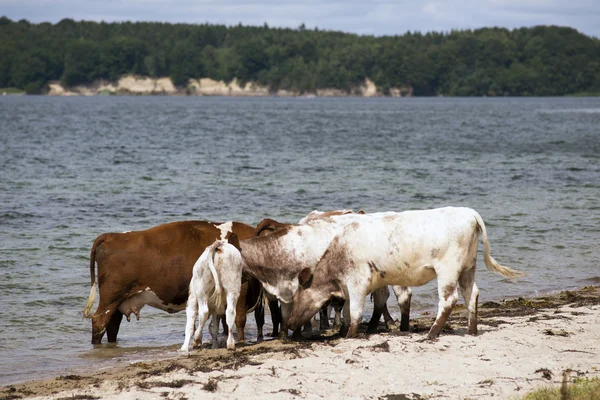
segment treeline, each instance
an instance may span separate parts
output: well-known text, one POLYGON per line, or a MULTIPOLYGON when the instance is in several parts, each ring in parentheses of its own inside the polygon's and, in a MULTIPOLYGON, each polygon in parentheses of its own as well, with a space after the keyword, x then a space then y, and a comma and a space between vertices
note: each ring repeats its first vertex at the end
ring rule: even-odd
POLYGON ((45 23, 33 24, 25 20, 16 22, 2 16, 0 20, 0 87, 20 88, 31 94, 46 91, 48 81, 59 80, 66 86, 88 84, 98 79, 115 80, 126 74, 156 77, 170 77, 177 86, 185 87, 189 79, 206 77, 228 82, 236 78, 242 82, 256 82, 269 87, 273 92, 283 89, 304 93, 330 88, 350 91, 370 78, 383 94, 389 94, 391 88, 411 87, 414 95, 487 96, 551 96, 600 91, 600 40, 582 34, 571 28, 551 26, 515 29, 488 28, 440 33, 409 33, 399 36, 374 37, 320 30, 271 28, 266 25, 259 27, 198 24, 76 22, 66 18, 56 24, 45 23))

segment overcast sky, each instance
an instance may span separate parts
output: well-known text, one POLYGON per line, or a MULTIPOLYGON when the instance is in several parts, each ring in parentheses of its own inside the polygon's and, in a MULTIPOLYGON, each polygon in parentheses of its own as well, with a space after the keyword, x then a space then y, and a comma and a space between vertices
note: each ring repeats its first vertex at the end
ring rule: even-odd
POLYGON ((494 26, 512 28, 539 25, 555 25, 572 27, 587 35, 600 37, 600 0, 409 0, 387 1, 353 0, 348 1, 328 0, 114 0, 0 0, 0 14, 15 20, 26 19, 32 22, 57 22, 66 17, 78 20, 108 21, 159 21, 166 22, 259 25, 266 23, 272 27, 297 27, 304 23, 306 27, 374 35, 390 35, 403 34, 407 31, 448 31, 454 29, 469 29, 494 26))

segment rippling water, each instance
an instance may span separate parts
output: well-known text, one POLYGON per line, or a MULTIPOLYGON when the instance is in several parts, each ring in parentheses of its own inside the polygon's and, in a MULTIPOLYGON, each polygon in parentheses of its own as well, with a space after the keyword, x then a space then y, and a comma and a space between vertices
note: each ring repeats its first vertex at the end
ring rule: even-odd
MULTIPOLYGON (((185 313, 171 315, 145 307, 140 320, 121 324, 118 346, 91 347, 91 323, 79 316, 89 292, 89 251, 94 239, 103 232, 143 229, 166 222, 189 219, 236 220, 256 225, 264 216, 292 223, 314 209, 350 208, 371 211, 418 209, 460 204, 478 210, 486 222, 494 257, 501 263, 528 273, 528 277, 513 283, 487 271, 480 259, 477 277, 482 301, 568 289, 600 282, 598 243, 600 235, 600 98, 475 99, 421 98, 417 99, 126 97, 59 98, 26 96, 0 97, 0 385, 92 366, 101 367, 115 362, 173 355, 183 340, 185 313)), ((436 307, 436 283, 431 283, 414 292, 414 313, 436 307)), ((398 313, 391 298, 392 314, 398 313)))

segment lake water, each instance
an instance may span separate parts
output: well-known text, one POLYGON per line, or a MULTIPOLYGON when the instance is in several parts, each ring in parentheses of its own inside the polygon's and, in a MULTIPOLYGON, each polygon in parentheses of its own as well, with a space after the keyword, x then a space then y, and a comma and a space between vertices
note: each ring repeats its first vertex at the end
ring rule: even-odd
MULTIPOLYGON (((183 342, 185 312, 171 315, 145 307, 140 321, 122 322, 118 345, 91 346, 91 322, 80 317, 89 292, 89 252, 94 239, 103 232, 145 229, 166 222, 189 219, 236 220, 256 225, 265 216, 286 222, 297 221, 310 211, 346 208, 374 211, 419 209, 458 204, 476 209, 486 221, 493 256, 501 263, 529 274, 514 283, 486 270, 480 255, 477 281, 484 301, 570 289, 600 283, 598 240, 600 236, 600 98, 466 99, 434 98, 390 99, 332 98, 64 97, 0 97, 0 344, 0 385, 115 363, 173 355, 183 342)), ((435 282, 415 290, 413 312, 435 309, 437 297, 435 282)), ((399 315, 393 294, 389 301, 393 316, 399 315)), ((256 336, 250 325, 250 340, 256 336)))

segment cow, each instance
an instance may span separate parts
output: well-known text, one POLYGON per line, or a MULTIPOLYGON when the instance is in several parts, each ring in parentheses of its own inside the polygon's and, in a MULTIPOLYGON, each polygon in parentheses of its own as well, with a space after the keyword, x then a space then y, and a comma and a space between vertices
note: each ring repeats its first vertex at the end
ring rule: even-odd
POLYGON ((236 247, 237 241, 228 242, 221 240, 217 240, 204 251, 193 267, 193 274, 189 286, 189 296, 187 301, 186 312, 187 321, 185 331, 185 339, 180 351, 185 352, 189 350, 190 341, 193 335, 193 347, 201 345, 203 327, 209 316, 213 316, 209 328, 212 338, 213 348, 218 348, 217 340, 220 316, 225 314, 228 328, 227 349, 231 350, 235 349, 235 343, 233 337, 233 326, 236 315, 236 308, 240 294, 240 284, 242 276, 241 257, 239 252, 224 251, 229 247, 236 247), (197 317, 199 318, 198 328, 194 331, 195 322, 197 317))
MULTIPOLYGON (((217 223, 205 221, 183 221, 164 224, 146 230, 123 233, 104 233, 96 239, 91 249, 90 260, 91 290, 83 315, 92 319, 92 344, 100 344, 105 332, 109 342, 116 342, 120 324, 124 314, 129 321, 131 313, 139 319, 141 308, 147 304, 153 307, 172 313, 184 310, 188 296, 188 290, 192 274, 192 268, 206 247, 218 239, 227 239, 232 233, 242 240, 251 237, 255 231, 254 227, 238 222, 217 223), (98 283, 99 300, 96 312, 92 314, 91 310, 96 296, 96 287, 95 266, 96 262, 98 270, 98 283)), ((238 340, 244 340, 244 330, 238 326, 238 340)))
MULTIPOLYGON (((374 291, 372 295, 374 306, 372 317, 368 324, 367 332, 375 332, 382 314, 384 317, 384 321, 388 324, 394 320, 391 316, 387 307, 387 300, 389 296, 389 290, 386 286, 374 291)), ((409 321, 410 307, 412 292, 410 288, 401 286, 394 286, 393 289, 396 295, 401 312, 400 327, 401 331, 409 331, 409 321)), ((317 219, 330 219, 335 221, 338 215, 352 214, 353 210, 322 211, 314 210, 299 221, 300 225, 317 219)), ((325 329, 329 327, 328 309, 320 309, 320 328, 325 329)), ((341 308, 343 305, 343 299, 338 299, 334 301, 335 317, 334 326, 339 324, 341 308)), ((365 214, 364 210, 359 210, 356 214, 361 215, 365 214)))
POLYGON ((356 336, 364 305, 365 295, 385 285, 420 286, 437 277, 439 300, 437 317, 428 334, 429 339, 436 339, 458 299, 457 289, 460 289, 468 310, 468 334, 477 334, 477 305, 479 293, 475 281, 475 270, 479 233, 484 245, 484 261, 488 269, 509 278, 524 276, 521 272, 500 265, 491 256, 485 225, 480 215, 470 208, 446 207, 432 210, 379 213, 364 215, 361 219, 349 224, 333 239, 316 267, 305 267, 298 274, 298 280, 293 283, 299 287, 292 299, 294 305, 287 320, 289 329, 295 329, 312 317, 331 296, 345 298, 344 314, 350 316, 350 325, 345 329, 347 338, 356 336))
POLYGON ((345 213, 334 217, 316 218, 303 224, 284 224, 267 218, 257 225, 255 233, 256 237, 240 241, 243 271, 258 279, 266 291, 277 298, 281 302, 282 322, 280 337, 287 337, 287 317, 291 310, 293 298, 297 290, 300 272, 306 270, 310 273, 315 267, 326 251, 331 241, 344 226, 362 215, 345 213), (271 232, 266 237, 264 232, 271 232))
POLYGON ((241 258, 243 266, 243 271, 258 279, 266 291, 277 298, 281 302, 282 326, 279 334, 280 338, 287 337, 287 327, 286 320, 292 305, 293 298, 298 288, 298 276, 301 271, 306 269, 310 270, 315 267, 323 255, 329 244, 343 225, 320 219, 299 225, 282 224, 270 219, 266 219, 260 222, 256 229, 256 234, 261 235, 245 240, 240 240, 241 258), (265 236, 262 235, 264 231, 273 232, 265 236))

